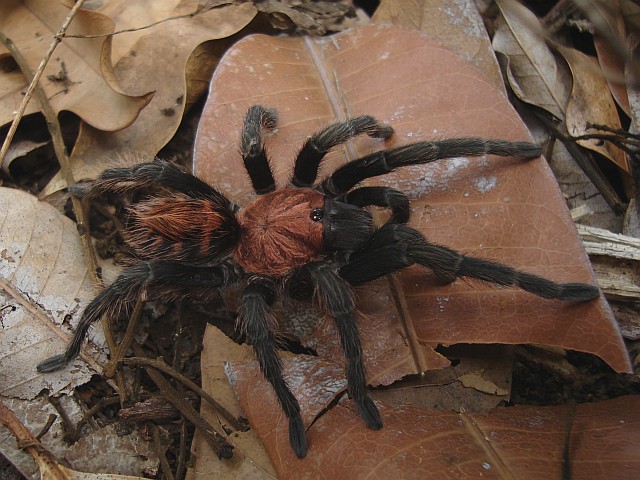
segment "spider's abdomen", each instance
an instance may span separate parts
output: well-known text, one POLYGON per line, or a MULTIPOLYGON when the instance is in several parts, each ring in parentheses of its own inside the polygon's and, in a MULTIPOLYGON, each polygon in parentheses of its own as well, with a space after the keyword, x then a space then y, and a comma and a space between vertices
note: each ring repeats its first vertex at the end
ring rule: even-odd
POLYGON ((317 217, 314 221, 314 212, 323 207, 325 197, 320 192, 310 189, 284 188, 261 196, 248 205, 238 215, 241 231, 240 238, 235 251, 237 261, 243 269, 250 273, 272 276, 284 276, 293 269, 320 258, 324 250, 323 231, 323 224, 317 217))
POLYGON ((239 230, 237 221, 229 206, 218 200, 205 198, 199 199, 177 196, 151 198, 138 203, 131 209, 131 221, 124 234, 126 242, 140 258, 151 259, 165 259, 185 261, 195 263, 205 263, 228 253, 233 246, 238 236, 239 230))

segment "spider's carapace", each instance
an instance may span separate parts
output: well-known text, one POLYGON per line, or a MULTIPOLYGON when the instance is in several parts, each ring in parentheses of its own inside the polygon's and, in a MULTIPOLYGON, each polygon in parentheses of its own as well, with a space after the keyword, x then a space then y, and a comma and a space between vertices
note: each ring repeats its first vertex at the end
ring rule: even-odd
POLYGON ((258 197, 239 212, 238 217, 241 235, 235 249, 235 255, 238 262, 245 271, 260 275, 285 276, 296 268, 320 259, 324 252, 322 213, 324 205, 324 195, 316 190, 305 188, 283 188, 258 197))

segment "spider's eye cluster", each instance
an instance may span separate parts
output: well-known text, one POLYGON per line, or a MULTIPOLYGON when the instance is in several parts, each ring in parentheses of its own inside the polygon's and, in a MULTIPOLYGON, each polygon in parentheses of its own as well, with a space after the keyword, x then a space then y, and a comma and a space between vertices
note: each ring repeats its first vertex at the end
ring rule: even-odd
POLYGON ((324 213, 322 208, 316 208, 312 210, 310 218, 315 222, 320 222, 323 218, 324 213))

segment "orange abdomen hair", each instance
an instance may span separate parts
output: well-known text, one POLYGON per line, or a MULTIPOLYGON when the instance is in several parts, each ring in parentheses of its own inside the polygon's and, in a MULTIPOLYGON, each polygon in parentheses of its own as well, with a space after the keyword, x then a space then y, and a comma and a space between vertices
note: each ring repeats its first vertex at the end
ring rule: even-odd
POLYGON ((125 240, 140 258, 170 259, 198 263, 204 263, 228 253, 236 241, 238 233, 238 224, 228 205, 224 205, 214 199, 196 199, 178 196, 177 198, 150 198, 139 203, 131 210, 131 222, 125 233, 125 240))
POLYGON ((236 259, 244 270, 251 273, 273 276, 284 276, 295 268, 320 258, 324 249, 322 222, 311 220, 313 209, 324 207, 324 196, 320 192, 310 189, 285 188, 259 197, 238 214, 241 232, 239 242, 235 250, 236 259))

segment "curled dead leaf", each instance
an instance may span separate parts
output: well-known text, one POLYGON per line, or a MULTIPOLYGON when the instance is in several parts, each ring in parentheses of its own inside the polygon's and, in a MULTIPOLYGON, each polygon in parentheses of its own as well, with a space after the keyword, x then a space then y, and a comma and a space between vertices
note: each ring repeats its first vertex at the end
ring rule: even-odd
POLYGON ((498 21, 493 42, 494 49, 506 57, 506 66, 507 78, 514 93, 523 101, 545 109, 559 119, 564 119, 571 87, 571 78, 564 62, 558 62, 553 53, 546 44, 545 37, 537 17, 523 5, 513 0, 496 0, 503 17, 498 21))
MULTIPOLYGON (((567 105, 566 116, 567 131, 573 136, 598 133, 597 129, 588 125, 604 125, 614 129, 621 129, 620 121, 613 98, 609 92, 608 84, 597 63, 586 55, 574 49, 563 47, 558 47, 559 52, 567 62, 571 70, 573 81, 571 96, 567 105)), ((599 139, 588 139, 586 140, 577 140, 579 144, 599 153, 628 173, 631 171, 626 155, 620 148, 613 144, 599 139)))
MULTIPOLYGON (((121 129, 131 124, 150 99, 148 89, 135 96, 124 94, 120 86, 110 81, 102 72, 110 68, 109 44, 104 37, 87 39, 66 38, 58 46, 52 60, 45 69, 41 84, 55 112, 66 110, 71 111, 96 128, 108 131, 121 129)), ((69 11, 61 2, 51 2, 44 0, 35 0, 27 4, 13 0, 0 3, 0 30, 10 38, 32 69, 36 70, 69 11)), ((113 22, 106 16, 81 9, 68 30, 69 35, 110 34, 113 30, 113 22)), ((20 102, 26 84, 23 78, 21 85, 14 83, 11 91, 0 97, 0 125, 12 120, 16 107, 20 102)), ((0 45, 0 57, 6 57, 5 48, 0 45)))

